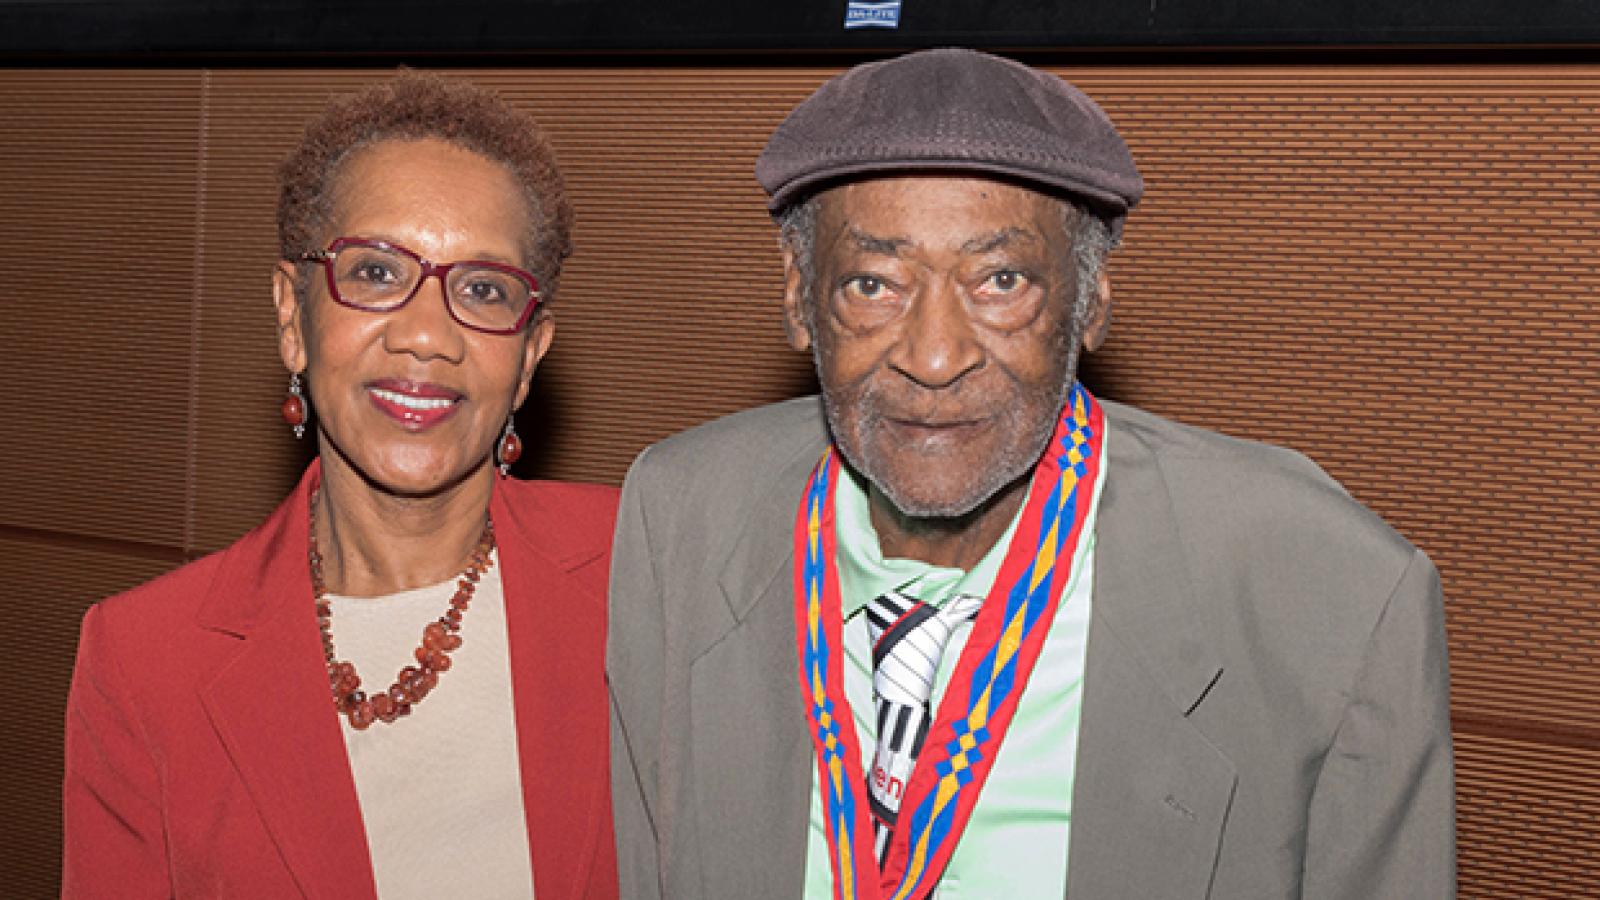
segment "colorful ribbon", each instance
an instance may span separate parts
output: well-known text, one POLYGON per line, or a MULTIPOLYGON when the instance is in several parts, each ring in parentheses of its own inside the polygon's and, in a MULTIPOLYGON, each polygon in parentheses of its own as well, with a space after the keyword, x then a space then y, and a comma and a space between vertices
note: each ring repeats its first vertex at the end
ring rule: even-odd
POLYGON ((881 872, 876 864, 860 742, 843 685, 842 616, 835 552, 834 495, 840 467, 837 452, 830 446, 812 473, 796 522, 796 623, 800 660, 800 678, 818 769, 830 861, 837 900, 923 900, 933 891, 966 826, 1040 652, 1076 555, 1102 465, 1103 413, 1084 387, 1074 385, 1047 450, 1036 467, 1015 535, 958 662, 905 791, 896 828, 881 872))

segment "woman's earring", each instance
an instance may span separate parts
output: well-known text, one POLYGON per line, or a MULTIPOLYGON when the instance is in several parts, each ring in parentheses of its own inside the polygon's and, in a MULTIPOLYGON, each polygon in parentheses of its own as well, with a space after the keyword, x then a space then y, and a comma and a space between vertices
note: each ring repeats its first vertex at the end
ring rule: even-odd
POLYGON ((288 394, 281 405, 281 413, 285 422, 290 425, 297 439, 303 438, 307 417, 307 408, 301 384, 301 378, 299 373, 292 373, 288 394))
POLYGON ((522 443, 515 431, 513 418, 509 416, 506 425, 502 438, 497 445, 498 465, 501 477, 506 477, 510 467, 522 456, 522 443))

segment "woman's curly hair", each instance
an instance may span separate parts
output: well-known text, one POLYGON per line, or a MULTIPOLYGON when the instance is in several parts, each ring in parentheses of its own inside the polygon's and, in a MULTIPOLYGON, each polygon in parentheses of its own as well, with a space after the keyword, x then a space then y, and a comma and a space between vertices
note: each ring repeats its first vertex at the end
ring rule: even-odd
POLYGON ((562 261, 571 253, 572 211, 550 142, 532 116, 514 108, 493 91, 467 81, 402 69, 393 80, 335 100, 307 126, 302 139, 279 167, 278 228, 282 257, 289 260, 320 248, 333 217, 333 187, 345 162, 360 149, 385 140, 440 139, 505 165, 523 189, 529 215, 529 230, 522 243, 527 267, 537 279, 547 302, 555 293, 562 261))

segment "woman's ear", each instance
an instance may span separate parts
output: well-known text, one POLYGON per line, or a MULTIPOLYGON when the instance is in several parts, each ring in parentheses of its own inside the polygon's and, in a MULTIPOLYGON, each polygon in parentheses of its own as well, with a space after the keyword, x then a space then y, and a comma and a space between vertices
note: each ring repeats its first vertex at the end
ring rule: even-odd
POLYGON ((520 380, 513 406, 513 412, 522 406, 531 388, 531 381, 540 362, 550 348, 555 332, 555 323, 552 313, 542 308, 536 312, 533 322, 528 327, 520 380))
POLYGON ((292 373, 299 373, 305 370, 307 362, 301 294, 298 288, 299 274, 294 263, 281 260, 274 269, 272 291, 278 329, 280 354, 286 368, 292 373))

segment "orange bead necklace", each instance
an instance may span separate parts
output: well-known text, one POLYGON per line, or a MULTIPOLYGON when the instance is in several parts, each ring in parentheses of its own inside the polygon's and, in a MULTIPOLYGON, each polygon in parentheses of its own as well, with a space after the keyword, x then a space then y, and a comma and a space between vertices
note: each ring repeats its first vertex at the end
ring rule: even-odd
MULTIPOLYGON (((353 664, 337 658, 331 632, 331 611, 323 575, 323 562, 316 539, 313 513, 308 552, 311 580, 327 670, 335 708, 357 730, 365 730, 375 721, 390 723, 409 714, 412 708, 433 690, 441 674, 453 665, 449 653, 461 647, 460 624, 481 577, 491 566, 495 540, 492 522, 486 518, 484 528, 475 546, 467 567, 457 580, 456 590, 443 616, 424 627, 421 642, 414 652, 416 664, 403 667, 387 691, 369 696, 360 689, 362 682, 353 664)), ((313 495, 310 508, 315 509, 318 496, 313 495)))

